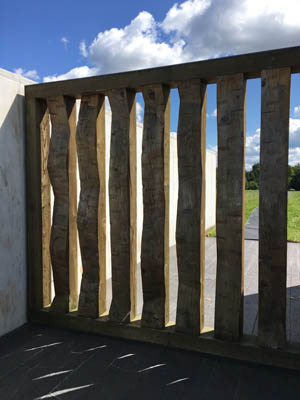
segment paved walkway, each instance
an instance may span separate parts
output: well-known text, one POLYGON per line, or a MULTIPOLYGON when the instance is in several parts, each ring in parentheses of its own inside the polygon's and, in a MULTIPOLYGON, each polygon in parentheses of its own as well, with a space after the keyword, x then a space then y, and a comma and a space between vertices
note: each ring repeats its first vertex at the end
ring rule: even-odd
POLYGON ((57 399, 66 400, 135 400, 267 400, 298 399, 300 391, 300 372, 273 368, 185 351, 166 348, 154 345, 132 342, 88 334, 78 333, 32 325, 28 325, 0 339, 0 400, 9 400, 57 399))
POLYGON ((248 240, 259 240, 259 209, 257 206, 252 212, 245 226, 245 239, 248 240))

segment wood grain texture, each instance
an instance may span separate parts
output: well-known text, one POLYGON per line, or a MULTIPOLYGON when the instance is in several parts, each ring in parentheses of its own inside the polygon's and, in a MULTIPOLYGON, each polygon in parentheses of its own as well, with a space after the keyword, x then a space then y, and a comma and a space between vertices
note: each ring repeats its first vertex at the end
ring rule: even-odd
POLYGON ((42 100, 26 99, 26 180, 27 188, 26 193, 27 197, 26 201, 27 209, 27 254, 28 276, 28 304, 29 310, 40 310, 44 305, 44 290, 48 283, 44 281, 43 254, 42 199, 41 174, 42 169, 41 154, 41 122, 43 127, 46 117, 47 107, 46 102, 42 100))
POLYGON ((77 219, 77 161, 76 138, 76 104, 73 98, 66 97, 65 100, 70 132, 68 155, 68 167, 69 189, 69 286, 70 290, 69 303, 69 309, 71 310, 77 309, 78 305, 78 242, 77 219))
POLYGON ((55 296, 51 308, 55 312, 67 312, 76 308, 77 276, 77 272, 75 268, 77 260, 77 241, 76 230, 74 233, 74 223, 76 225, 76 210, 74 196, 76 188, 76 169, 74 163, 75 155, 70 154, 75 151, 75 124, 76 120, 75 109, 75 101, 58 96, 53 98, 48 98, 47 102, 51 120, 52 128, 48 161, 48 170, 54 194, 54 200, 53 219, 51 231, 50 249, 55 291, 55 296), (73 194, 69 188, 73 185, 72 189, 73 194))
POLYGON ((288 166, 289 121, 290 99, 290 68, 262 71, 261 143, 260 148, 260 185, 259 214, 259 305, 258 326, 259 342, 262 346, 278 348, 285 346, 286 336, 286 290, 287 246, 287 200, 288 166))
POLYGON ((165 243, 166 203, 164 186, 165 180, 164 162, 165 154, 165 136, 170 134, 168 129, 169 109, 169 88, 162 85, 156 85, 143 88, 143 95, 145 104, 143 137, 142 150, 142 173, 144 214, 141 253, 141 266, 144 304, 142 314, 142 325, 154 328, 164 328, 166 322, 165 317, 165 309, 170 306, 166 302, 166 292, 165 269, 165 264, 167 261, 165 255, 165 243))
POLYGON ((80 97, 82 93, 89 94, 103 93, 111 89, 115 89, 125 87, 140 91, 144 85, 156 84, 162 82, 172 88, 177 87, 178 82, 183 80, 201 79, 208 83, 216 83, 216 77, 221 74, 226 75, 244 73, 247 79, 260 77, 262 69, 271 68, 277 68, 290 66, 293 73, 300 72, 300 48, 298 46, 287 48, 220 58, 175 65, 154 68, 86 78, 31 85, 26 87, 26 93, 27 97, 42 97, 61 95, 75 96, 80 97))
POLYGON ((107 186, 106 163, 106 139, 105 116, 105 102, 103 102, 100 108, 97 119, 97 148, 98 166, 100 182, 100 189, 98 213, 98 246, 100 253, 100 280, 99 303, 99 311, 100 315, 105 315, 108 313, 107 306, 107 284, 106 280, 107 274, 107 227, 106 215, 107 211, 107 186))
POLYGON ((130 290, 131 272, 131 266, 130 255, 131 251, 130 234, 130 153, 129 143, 130 130, 135 128, 130 119, 135 118, 135 92, 124 89, 113 90, 108 94, 112 112, 110 163, 109 192, 111 235, 111 252, 112 274, 112 301, 109 314, 111 320, 119 322, 129 322, 131 309, 131 294, 130 290))
POLYGON ((41 169, 42 167, 41 178, 42 214, 42 235, 43 257, 43 307, 48 307, 51 303, 51 268, 50 245, 51 223, 51 205, 50 190, 51 188, 47 165, 48 163, 48 159, 50 139, 50 120, 49 113, 47 110, 40 125, 41 145, 41 169))
POLYGON ((236 75, 219 77, 217 87, 217 107, 218 141, 217 203, 216 212, 217 256, 216 298, 215 315, 215 336, 224 340, 239 341, 243 331, 243 287, 244 265, 244 204, 245 170, 245 112, 246 82, 242 73, 236 75))
POLYGON ((99 304, 100 292, 100 270, 106 267, 100 264, 99 233, 99 222, 98 217, 99 209, 100 186, 101 184, 99 174, 97 150, 97 121, 100 110, 104 103, 104 96, 92 95, 90 96, 82 96, 76 134, 76 138, 81 189, 78 210, 77 223, 78 229, 83 271, 79 299, 78 314, 97 318, 100 314, 99 304))
POLYGON ((131 309, 130 320, 133 321, 139 318, 137 314, 137 146, 136 113, 136 101, 134 101, 130 114, 129 146, 130 148, 130 287, 131 309))
POLYGON ((204 300, 203 295, 205 252, 205 176, 206 101, 206 85, 197 80, 179 84, 178 88, 180 97, 180 105, 177 140, 179 185, 176 233, 176 243, 179 287, 178 292, 176 324, 176 330, 190 334, 199 335, 203 327, 204 317, 204 300))

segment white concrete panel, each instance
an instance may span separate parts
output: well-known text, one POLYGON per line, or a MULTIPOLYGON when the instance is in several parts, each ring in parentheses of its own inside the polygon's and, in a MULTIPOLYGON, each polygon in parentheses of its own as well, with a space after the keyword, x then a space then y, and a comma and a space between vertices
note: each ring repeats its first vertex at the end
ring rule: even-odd
POLYGON ((24 84, 34 83, 17 75, 0 69, 0 255, 1 259, 0 276, 0 336, 26 323, 26 229, 25 206, 25 153, 24 84))

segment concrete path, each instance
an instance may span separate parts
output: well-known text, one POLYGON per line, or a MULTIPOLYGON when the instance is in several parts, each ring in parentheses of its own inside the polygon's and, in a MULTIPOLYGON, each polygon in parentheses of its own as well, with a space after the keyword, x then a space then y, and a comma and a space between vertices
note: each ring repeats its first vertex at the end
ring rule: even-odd
POLYGON ((245 226, 245 239, 248 240, 259 240, 259 209, 257 206, 252 212, 245 226))
POLYGON ((50 399, 73 400, 154 400, 266 400, 299 399, 300 387, 300 372, 268 367, 195 353, 118 339, 49 328, 36 325, 28 325, 0 339, 0 400, 34 400, 50 399))

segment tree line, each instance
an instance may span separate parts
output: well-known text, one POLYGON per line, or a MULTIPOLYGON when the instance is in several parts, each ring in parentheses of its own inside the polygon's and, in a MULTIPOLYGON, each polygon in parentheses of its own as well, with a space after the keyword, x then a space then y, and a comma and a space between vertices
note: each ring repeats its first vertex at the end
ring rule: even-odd
MULTIPOLYGON (((246 190, 255 190, 259 189, 259 177, 260 167, 259 163, 255 163, 252 167, 251 171, 246 171, 246 175, 245 186, 246 190)), ((300 163, 299 163, 294 166, 292 166, 288 165, 288 190, 300 190, 300 163)))

